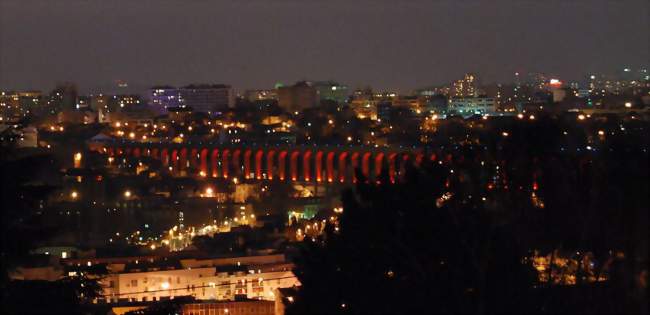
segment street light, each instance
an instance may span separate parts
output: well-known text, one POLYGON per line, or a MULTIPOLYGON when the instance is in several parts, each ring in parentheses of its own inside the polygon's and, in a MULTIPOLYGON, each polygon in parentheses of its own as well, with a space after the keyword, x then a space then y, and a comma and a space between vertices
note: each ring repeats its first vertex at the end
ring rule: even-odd
POLYGON ((74 163, 74 167, 76 168, 80 168, 81 164, 82 157, 82 153, 78 152, 76 153, 75 153, 73 157, 74 163))

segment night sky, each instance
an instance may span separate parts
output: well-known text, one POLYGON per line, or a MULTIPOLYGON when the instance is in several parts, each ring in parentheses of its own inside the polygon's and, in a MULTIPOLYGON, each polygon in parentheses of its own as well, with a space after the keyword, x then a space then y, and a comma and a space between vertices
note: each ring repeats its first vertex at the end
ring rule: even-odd
POLYGON ((514 72, 542 71, 557 75, 566 80, 577 79, 589 72, 611 72, 624 67, 647 66, 649 59, 649 1, 614 1, 588 0, 580 1, 450 0, 415 1, 362 0, 358 1, 272 0, 207 1, 197 0, 0 0, 0 89, 50 89, 58 81, 75 81, 83 92, 110 91, 118 79, 125 80, 135 92, 154 84, 180 85, 195 82, 229 83, 239 90, 250 88, 268 88, 277 82, 289 83, 301 79, 319 80, 334 79, 354 87, 370 85, 376 88, 400 90, 445 83, 469 71, 478 73, 483 82, 508 82, 514 72))

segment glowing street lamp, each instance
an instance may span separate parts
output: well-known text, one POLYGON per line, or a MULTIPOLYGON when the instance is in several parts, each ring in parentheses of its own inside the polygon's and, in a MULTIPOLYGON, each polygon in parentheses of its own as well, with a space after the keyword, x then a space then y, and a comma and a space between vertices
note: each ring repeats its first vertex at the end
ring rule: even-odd
POLYGON ((82 154, 83 153, 78 152, 76 153, 75 153, 73 157, 74 161, 74 166, 75 168, 79 168, 81 166, 82 154))

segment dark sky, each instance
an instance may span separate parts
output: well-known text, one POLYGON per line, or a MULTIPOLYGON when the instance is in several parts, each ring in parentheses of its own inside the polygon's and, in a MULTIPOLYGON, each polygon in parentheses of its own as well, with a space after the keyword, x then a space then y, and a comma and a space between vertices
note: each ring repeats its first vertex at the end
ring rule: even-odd
POLYGON ((402 90, 447 82, 469 71, 477 72, 483 82, 510 81, 514 71, 542 71, 557 75, 564 79, 576 79, 589 72, 609 72, 626 67, 647 66, 649 58, 649 0, 619 0, 480 0, 395 1, 383 0, 246 0, 228 1, 206 0, 0 0, 0 89, 51 89, 56 81, 75 81, 84 92, 112 86, 119 78, 138 88, 160 83, 183 84, 194 82, 230 83, 237 89, 270 87, 276 82, 291 82, 302 79, 334 79, 354 87, 370 85, 376 88, 402 90))

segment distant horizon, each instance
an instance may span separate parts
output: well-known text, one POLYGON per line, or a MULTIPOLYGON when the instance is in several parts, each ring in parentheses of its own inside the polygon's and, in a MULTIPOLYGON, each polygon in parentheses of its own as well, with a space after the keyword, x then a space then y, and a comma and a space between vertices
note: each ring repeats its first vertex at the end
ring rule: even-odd
MULTIPOLYGON (((399 93, 408 93, 420 89, 435 87, 449 86, 453 81, 462 79, 462 73, 460 76, 440 83, 434 83, 402 89, 394 88, 380 88, 372 86, 368 84, 350 84, 343 80, 338 80, 333 78, 323 79, 298 79, 293 81, 283 82, 276 82, 268 86, 260 87, 239 87, 228 82, 208 82, 192 81, 178 84, 156 83, 155 84, 133 83, 122 80, 114 80, 112 85, 107 83, 102 85, 96 85, 92 87, 85 86, 79 82, 68 80, 58 80, 43 88, 35 87, 10 87, 0 86, 0 91, 34 91, 49 92, 56 88, 57 85, 67 83, 73 83, 77 88, 81 94, 95 94, 99 93, 110 94, 146 94, 145 92, 155 86, 166 86, 181 87, 196 84, 221 84, 230 85, 236 93, 242 93, 248 90, 261 90, 274 89, 276 84, 292 85, 297 82, 304 81, 319 82, 330 81, 345 85, 352 91, 369 87, 376 91, 395 91, 399 93), (123 82, 127 84, 127 87, 119 87, 117 82, 123 82)), ((648 70, 647 66, 640 66, 636 68, 630 67, 620 67, 611 72, 605 73, 596 73, 586 72, 581 78, 571 79, 564 78, 547 73, 535 71, 527 72, 520 72, 524 81, 527 74, 536 73, 548 75, 549 78, 557 78, 561 80, 566 84, 573 82, 583 83, 586 78, 591 74, 613 76, 627 68, 631 69, 633 73, 643 69, 648 70)), ((511 81, 487 81, 482 78, 480 72, 467 72, 477 74, 479 86, 486 86, 499 84, 510 85, 515 83, 513 72, 511 81)))

